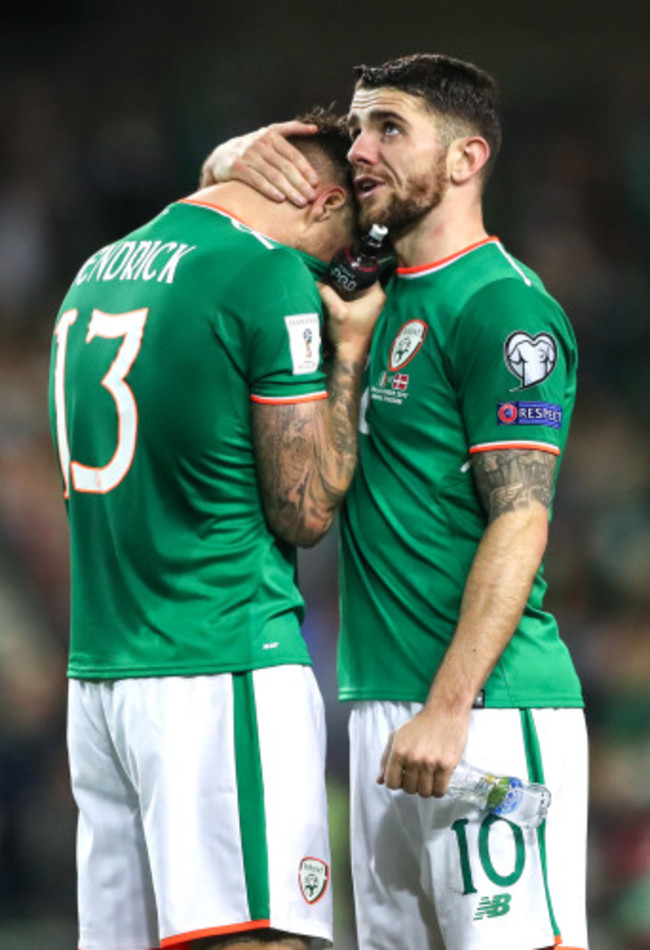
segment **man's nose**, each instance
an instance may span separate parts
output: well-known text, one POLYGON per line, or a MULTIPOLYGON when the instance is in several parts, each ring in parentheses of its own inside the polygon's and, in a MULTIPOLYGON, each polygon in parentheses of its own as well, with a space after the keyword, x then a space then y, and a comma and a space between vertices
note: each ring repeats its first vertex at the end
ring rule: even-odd
POLYGON ((353 141, 347 155, 349 163, 375 164, 377 160, 377 153, 376 144, 369 133, 360 132, 353 141))

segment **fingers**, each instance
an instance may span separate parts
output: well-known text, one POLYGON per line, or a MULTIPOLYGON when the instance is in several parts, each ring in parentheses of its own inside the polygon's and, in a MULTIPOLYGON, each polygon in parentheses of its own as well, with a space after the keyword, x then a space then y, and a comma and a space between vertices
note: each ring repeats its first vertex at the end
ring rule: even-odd
POLYGON ((381 758, 380 773, 376 780, 378 784, 385 784, 385 776, 386 766, 390 757, 391 753, 394 736, 394 732, 391 732, 389 736, 381 758))
POLYGON ((318 283, 318 288, 321 298, 331 317, 343 319, 350 313, 360 315, 362 319, 375 322, 385 305, 386 294, 378 281, 352 301, 344 301, 336 291, 328 284, 318 283))
POLYGON ((204 189, 217 183, 213 167, 214 153, 210 154, 201 167, 199 179, 199 188, 204 189))
POLYGON ((385 763, 382 763, 382 772, 377 781, 394 790, 400 789, 407 794, 417 794, 422 797, 431 797, 436 795, 434 783, 435 770, 425 764, 409 762, 403 763, 397 755, 389 755, 385 763))
POLYGON ((306 123, 296 120, 289 120, 287 121, 275 123, 268 127, 275 130, 281 135, 285 137, 290 137, 294 135, 309 135, 318 132, 318 126, 312 123, 306 123))
POLYGON ((384 307, 386 300, 386 294, 381 284, 378 279, 367 291, 365 291, 363 296, 366 306, 373 309, 378 317, 384 307))
POLYGON ((401 790, 405 793, 412 795, 416 794, 423 798, 440 797, 445 793, 452 770, 440 760, 424 742, 413 737, 413 729, 419 729, 421 723, 412 719, 411 722, 390 734, 382 755, 380 773, 376 781, 393 790, 401 790))
POLYGON ((331 286, 318 282, 317 287, 322 300, 331 320, 336 320, 341 321, 345 319, 347 314, 347 309, 345 303, 331 286))
POLYGON ((304 206, 315 197, 315 188, 318 184, 318 175, 302 153, 286 140, 285 134, 297 134, 286 130, 287 128, 316 129, 301 123, 282 123, 268 127, 238 158, 233 169, 234 175, 244 181, 247 168, 265 180, 267 186, 264 193, 275 200, 287 199, 298 206, 304 206))
POLYGON ((288 198, 296 205, 303 206, 308 202, 297 191, 291 190, 292 197, 286 193, 287 188, 283 191, 281 187, 282 181, 280 174, 275 172, 268 166, 264 171, 264 166, 260 165, 260 170, 254 167, 251 162, 247 162, 244 158, 238 158, 232 164, 232 177, 249 185, 269 199, 279 203, 284 201, 288 198))
POLYGON ((254 188, 270 199, 279 202, 288 200, 300 207, 306 206, 315 196, 315 189, 318 184, 318 175, 302 153, 287 141, 287 136, 315 134, 318 130, 318 126, 293 120, 264 127, 253 132, 231 139, 214 149, 202 165, 199 182, 200 188, 234 179, 243 182, 254 188))

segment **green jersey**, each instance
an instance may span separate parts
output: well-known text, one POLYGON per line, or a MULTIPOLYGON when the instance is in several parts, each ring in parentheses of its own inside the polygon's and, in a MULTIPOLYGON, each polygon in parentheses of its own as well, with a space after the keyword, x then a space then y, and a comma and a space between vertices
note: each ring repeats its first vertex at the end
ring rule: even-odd
MULTIPOLYGON (((577 354, 574 336, 567 318, 534 273, 510 256, 494 237, 434 265, 397 271, 387 289, 387 303, 376 328, 366 372, 361 421, 360 462, 341 517, 341 629, 339 643, 340 698, 423 702, 455 630, 466 579, 488 521, 474 486, 469 460, 472 453, 505 447, 538 449, 560 455, 564 447, 575 398, 577 354)), ((518 628, 478 699, 489 707, 582 706, 581 688, 567 649, 559 636, 556 621, 542 606, 546 586, 540 569, 518 628)))
POLYGON ((295 579, 295 549, 274 537, 267 525, 261 504, 251 432, 251 402, 293 402, 327 397, 321 358, 321 303, 310 269, 318 271, 321 263, 265 238, 221 210, 189 200, 173 204, 147 225, 93 255, 82 267, 63 302, 53 336, 50 394, 52 430, 61 465, 71 536, 71 630, 69 675, 76 678, 105 679, 140 676, 207 674, 310 661, 300 630, 304 607, 295 579))

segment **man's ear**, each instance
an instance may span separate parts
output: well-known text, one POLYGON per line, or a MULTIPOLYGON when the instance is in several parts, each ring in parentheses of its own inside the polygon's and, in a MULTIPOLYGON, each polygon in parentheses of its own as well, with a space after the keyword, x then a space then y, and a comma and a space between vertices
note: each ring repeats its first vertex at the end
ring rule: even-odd
POLYGON ((335 184, 330 184, 321 189, 309 206, 310 215, 316 222, 323 222, 327 220, 335 213, 341 210, 349 200, 349 196, 346 190, 343 186, 335 184))
POLYGON ((478 136, 455 139, 449 147, 447 158, 447 164, 450 180, 455 184, 462 185, 478 174, 488 161, 490 154, 490 149, 486 140, 478 136))

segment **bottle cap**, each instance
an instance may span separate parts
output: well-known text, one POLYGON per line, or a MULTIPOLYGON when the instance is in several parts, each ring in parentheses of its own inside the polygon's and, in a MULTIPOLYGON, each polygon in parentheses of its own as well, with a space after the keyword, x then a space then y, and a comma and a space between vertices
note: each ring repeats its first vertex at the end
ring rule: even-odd
POLYGON ((373 224, 370 229, 369 236, 378 241, 383 241, 388 232, 388 227, 378 224, 373 224))

